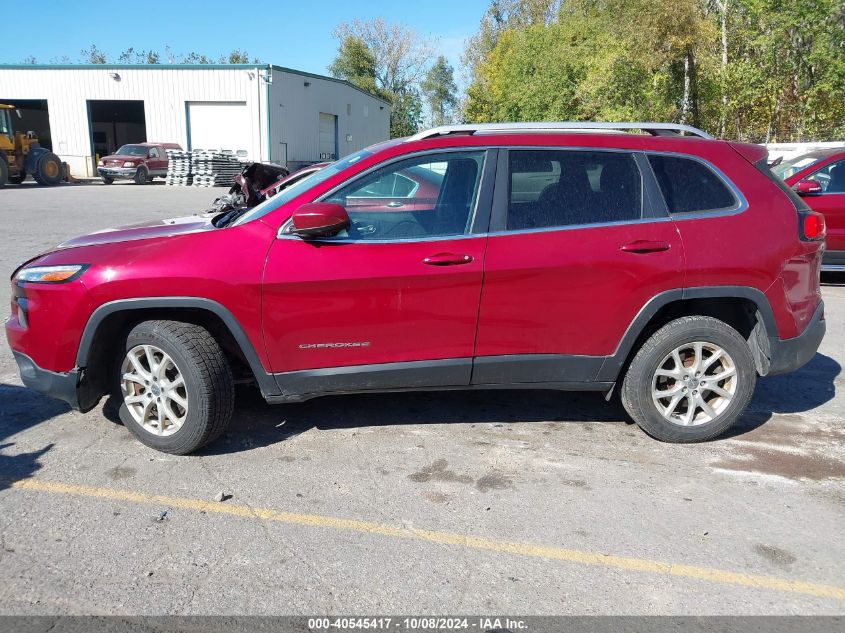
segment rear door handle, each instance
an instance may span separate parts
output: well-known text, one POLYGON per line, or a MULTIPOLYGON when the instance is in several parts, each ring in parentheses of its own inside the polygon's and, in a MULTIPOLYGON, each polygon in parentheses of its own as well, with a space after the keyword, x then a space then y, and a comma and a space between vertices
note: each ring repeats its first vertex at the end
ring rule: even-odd
POLYGON ((639 254, 662 252, 670 249, 670 244, 662 241, 636 240, 636 241, 626 244, 621 247, 621 251, 639 254))
POLYGON ((392 201, 387 203, 384 205, 390 208, 398 208, 402 207, 404 203, 397 201, 392 201))
POLYGON ((441 266, 460 265, 467 264, 473 261, 473 256, 466 254, 458 254, 445 252, 425 257, 422 261, 422 263, 435 266, 441 266))

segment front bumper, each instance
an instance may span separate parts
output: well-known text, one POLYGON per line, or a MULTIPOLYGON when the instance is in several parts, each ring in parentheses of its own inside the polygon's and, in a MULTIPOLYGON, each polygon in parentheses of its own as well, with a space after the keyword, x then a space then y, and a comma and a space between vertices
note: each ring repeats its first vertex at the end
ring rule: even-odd
POLYGON ((26 387, 53 398, 61 400, 69 404, 74 409, 80 409, 79 402, 79 388, 81 380, 81 371, 76 368, 67 373, 58 373, 43 369, 37 366, 34 361, 24 354, 13 350, 13 355, 17 363, 21 379, 26 387))
POLYGON ((821 270, 824 272, 845 272, 845 251, 839 250, 825 250, 823 257, 821 270))
POLYGON ((129 179, 133 178, 137 172, 137 167, 97 167, 98 174, 102 177, 106 177, 116 179, 129 179))
POLYGON ((798 369, 804 365, 815 355, 826 332, 826 322, 824 318, 824 302, 820 301, 809 324, 802 334, 794 338, 783 340, 776 337, 769 337, 770 355, 770 365, 767 375, 776 375, 790 372, 798 369))

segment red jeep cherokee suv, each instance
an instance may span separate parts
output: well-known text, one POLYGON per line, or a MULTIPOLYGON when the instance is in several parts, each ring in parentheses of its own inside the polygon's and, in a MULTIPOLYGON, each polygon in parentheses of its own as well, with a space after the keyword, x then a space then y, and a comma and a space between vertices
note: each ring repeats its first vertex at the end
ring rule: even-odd
POLYGON ((28 262, 13 273, 12 314, 5 327, 24 384, 87 411, 108 393, 118 400, 122 422, 145 444, 170 453, 187 454, 222 434, 233 414, 233 382, 246 379, 255 382, 268 402, 292 402, 326 394, 410 390, 520 388, 619 392, 627 412, 650 435, 669 442, 693 442, 717 437, 736 421, 751 399, 757 376, 793 371, 813 357, 826 330, 818 278, 825 234, 823 219, 768 170, 764 148, 716 140, 693 128, 667 124, 535 124, 454 125, 373 146, 324 168, 258 206, 205 219, 198 216, 109 230, 74 239, 28 262))

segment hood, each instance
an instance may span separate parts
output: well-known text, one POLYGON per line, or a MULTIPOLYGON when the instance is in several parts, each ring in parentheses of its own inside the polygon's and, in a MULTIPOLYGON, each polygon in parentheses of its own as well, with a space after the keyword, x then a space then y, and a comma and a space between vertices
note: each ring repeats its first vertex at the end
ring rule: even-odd
POLYGON ((148 159, 144 156, 137 156, 116 154, 105 156, 100 159, 104 165, 110 166, 117 165, 122 166, 124 162, 131 161, 137 164, 148 159))
POLYGON ((211 217, 202 217, 194 215, 182 217, 148 222, 107 229, 72 239, 62 243, 57 248, 62 249, 156 238, 168 237, 207 230, 216 230, 211 221, 211 217))

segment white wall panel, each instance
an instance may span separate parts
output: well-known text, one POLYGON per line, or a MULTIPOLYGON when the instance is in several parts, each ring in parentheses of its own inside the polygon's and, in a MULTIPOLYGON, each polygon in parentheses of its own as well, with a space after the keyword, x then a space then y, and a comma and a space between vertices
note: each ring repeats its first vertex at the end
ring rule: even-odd
POLYGON ((93 175, 87 100, 144 100, 148 140, 188 144, 187 102, 239 102, 245 104, 243 148, 252 159, 286 161, 295 164, 319 161, 319 124, 321 112, 338 117, 338 155, 343 156, 389 137, 389 105, 343 82, 277 67, 163 66, 74 66, 0 67, 0 99, 47 99, 54 152, 69 163, 75 175, 93 175))
POLYGON ((387 103, 349 85, 332 79, 297 73, 286 69, 274 68, 270 94, 271 124, 271 151, 273 160, 282 160, 286 150, 287 161, 293 165, 320 161, 320 113, 337 116, 338 156, 343 156, 389 138, 389 107, 387 103))
POLYGON ((186 102, 199 101, 241 102, 246 104, 249 122, 249 133, 243 145, 252 158, 262 158, 261 118, 263 113, 264 89, 256 68, 182 67, 160 67, 70 67, 0 68, 0 99, 47 99, 54 152, 70 164, 72 172, 77 175, 92 175, 90 135, 87 100, 144 100, 148 140, 179 143, 187 148, 187 119, 186 102))

